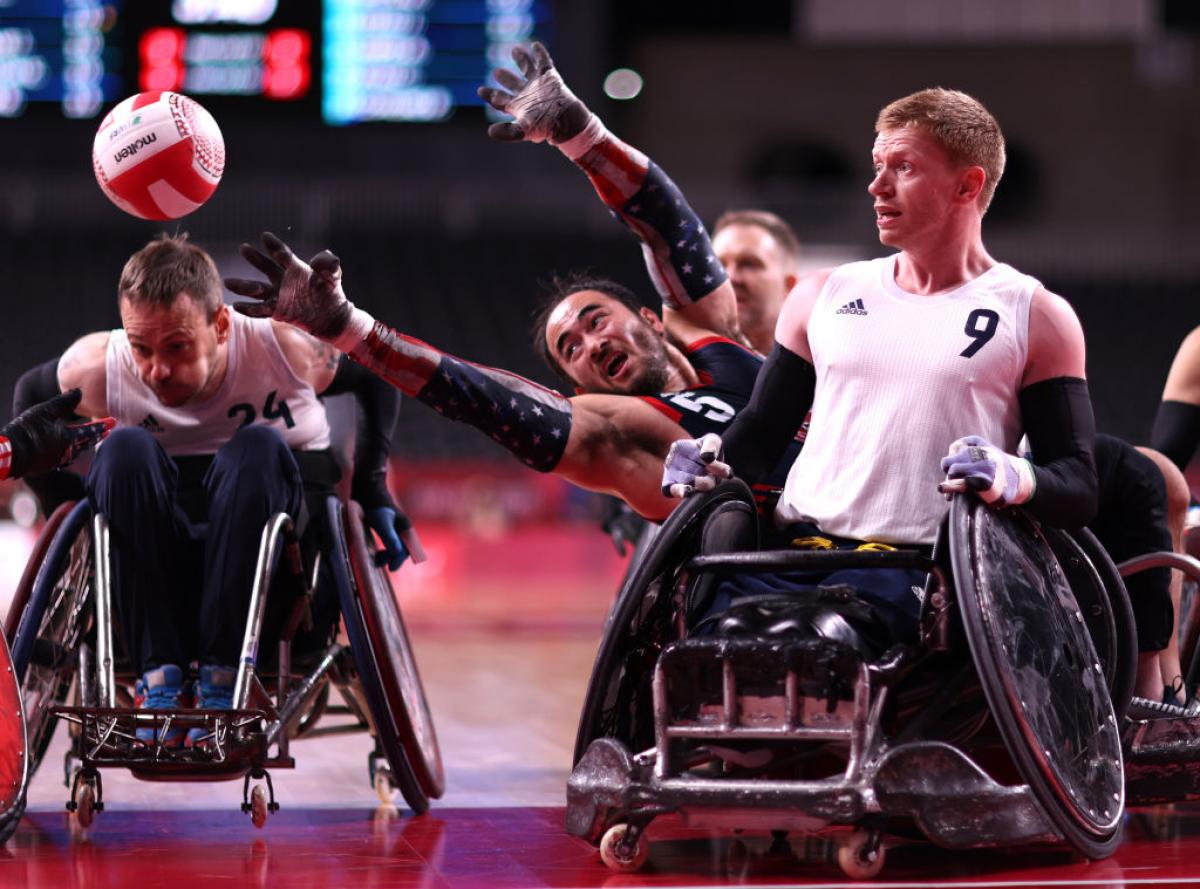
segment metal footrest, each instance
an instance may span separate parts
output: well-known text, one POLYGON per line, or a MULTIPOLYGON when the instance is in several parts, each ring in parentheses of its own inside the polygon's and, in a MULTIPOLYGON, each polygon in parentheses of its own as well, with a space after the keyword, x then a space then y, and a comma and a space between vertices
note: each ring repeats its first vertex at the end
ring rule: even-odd
POLYGON ((52 715, 78 726, 77 750, 84 768, 125 767, 146 778, 179 778, 184 772, 191 776, 209 778, 225 775, 232 777, 263 766, 291 767, 291 758, 268 759, 266 737, 267 713, 258 709, 218 710, 184 708, 151 710, 144 709, 58 706, 51 709, 52 715), (182 740, 192 729, 203 729, 203 734, 195 744, 187 747, 182 740), (141 740, 136 736, 139 730, 151 732, 153 740, 141 740), (164 744, 167 736, 174 736, 176 740, 164 744))

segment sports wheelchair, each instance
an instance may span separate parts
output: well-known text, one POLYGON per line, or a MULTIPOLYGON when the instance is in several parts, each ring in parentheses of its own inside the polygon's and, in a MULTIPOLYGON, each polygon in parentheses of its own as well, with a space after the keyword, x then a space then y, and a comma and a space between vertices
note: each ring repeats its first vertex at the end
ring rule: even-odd
POLYGON ((583 707, 567 794, 567 830, 600 846, 602 860, 613 870, 636 870, 649 854, 643 831, 658 814, 678 813, 687 824, 820 837, 849 877, 870 877, 883 868, 886 834, 914 832, 948 849, 1064 842, 1090 858, 1106 857, 1118 844, 1127 795, 1122 741, 1139 721, 1127 718, 1136 667, 1136 640, 1128 598, 1116 568, 1091 533, 1043 529, 1018 510, 993 511, 969 495, 955 497, 931 555, 910 551, 758 551, 757 515, 749 488, 735 479, 681 503, 629 573, 609 616, 583 707), (737 598, 719 616, 710 614, 722 578, 764 572, 889 568, 927 571, 917 640, 892 644, 879 634, 871 608, 849 587, 817 585, 779 595, 737 598))
MULTIPOLYGON (((369 731, 374 740, 367 773, 382 802, 390 803, 396 789, 416 815, 444 791, 444 772, 432 720, 403 621, 385 569, 376 566, 374 546, 358 503, 345 504, 332 496, 325 500, 323 547, 306 559, 292 518, 282 512, 270 518, 262 533, 231 710, 137 710, 130 695, 135 678, 114 632, 109 526, 86 502, 61 505, 47 521, 17 589, 4 627, 24 708, 25 760, 21 790, 45 755, 58 722, 67 721, 72 736, 63 771, 71 794, 66 807, 85 828, 104 807, 101 768, 125 768, 142 780, 243 780, 242 808, 259 828, 277 808, 270 770, 295 767, 288 742, 311 732, 369 731), (334 619, 314 650, 298 651, 297 634, 312 620, 314 597, 327 594, 335 590, 344 637, 334 619), (269 593, 287 597, 276 659, 259 656, 269 593), (162 743, 170 727, 203 730, 200 745, 175 748, 162 743), (350 721, 328 727, 315 725, 324 713, 339 713, 350 721), (339 692, 345 706, 329 705, 331 687, 339 692)), ((14 830, 21 813, 6 816, 14 830)))

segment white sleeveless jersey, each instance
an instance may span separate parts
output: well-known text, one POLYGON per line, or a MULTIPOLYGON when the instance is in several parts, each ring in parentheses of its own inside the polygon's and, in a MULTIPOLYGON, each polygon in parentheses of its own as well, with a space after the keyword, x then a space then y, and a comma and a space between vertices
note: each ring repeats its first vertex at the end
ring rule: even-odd
POLYGON ((1017 395, 1027 360, 1029 303, 1039 282, 1002 263, 953 291, 929 297, 905 293, 895 282, 896 255, 842 266, 831 274, 814 305, 807 332, 818 379, 807 440, 789 475, 776 512, 779 523, 808 520, 834 536, 893 543, 931 544, 948 505, 936 487, 944 477, 939 464, 954 439, 976 434, 1014 454, 1022 432, 1017 395))
POLYGON ((108 411, 123 426, 140 426, 153 434, 169 456, 213 455, 242 426, 253 422, 274 425, 292 450, 317 450, 329 447, 330 435, 325 409, 310 384, 299 377, 288 364, 268 319, 253 319, 231 312, 228 366, 224 380, 215 394, 201 402, 174 407, 164 406, 139 376, 124 329, 112 330, 106 352, 106 386, 108 411))

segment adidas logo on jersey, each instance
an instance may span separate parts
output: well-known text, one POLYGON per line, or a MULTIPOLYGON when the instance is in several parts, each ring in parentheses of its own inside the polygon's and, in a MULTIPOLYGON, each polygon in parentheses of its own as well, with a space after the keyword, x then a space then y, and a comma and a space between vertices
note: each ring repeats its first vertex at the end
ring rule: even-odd
POLYGON ((836 314, 868 315, 868 313, 864 306, 862 299, 860 298, 846 304, 837 310, 836 314))
POLYGON ((147 414, 144 420, 139 424, 141 428, 151 432, 165 432, 164 428, 160 424, 151 414, 147 414))

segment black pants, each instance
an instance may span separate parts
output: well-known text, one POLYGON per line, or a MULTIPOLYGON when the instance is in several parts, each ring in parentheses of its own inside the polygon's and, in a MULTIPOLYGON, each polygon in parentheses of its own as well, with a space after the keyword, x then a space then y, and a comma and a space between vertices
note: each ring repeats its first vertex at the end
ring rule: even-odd
MULTIPOLYGON (((1096 434, 1095 455, 1099 485, 1099 500, 1096 519, 1088 526, 1116 564, 1142 554, 1173 550, 1173 544, 1168 523, 1165 481, 1154 462, 1123 440, 1104 434, 1096 434)), ((1134 612, 1139 650, 1145 652, 1161 650, 1169 644, 1175 614, 1169 591, 1171 569, 1159 568, 1143 571, 1124 580, 1134 612)))
POLYGON ((298 461, 277 431, 266 426, 252 425, 241 428, 212 458, 197 485, 181 483, 180 463, 196 458, 171 459, 148 432, 134 427, 114 431, 97 453, 86 481, 92 508, 108 517, 111 530, 115 611, 127 650, 137 674, 169 662, 185 667, 190 661, 235 666, 239 657, 262 530, 270 516, 281 511, 297 517, 305 492, 298 461))

